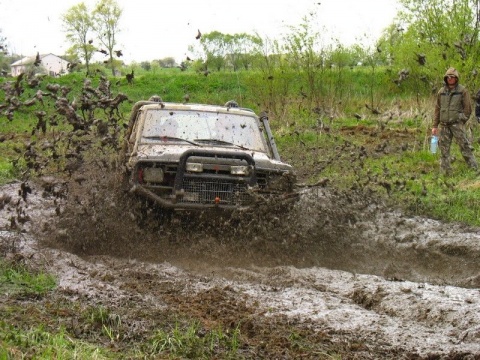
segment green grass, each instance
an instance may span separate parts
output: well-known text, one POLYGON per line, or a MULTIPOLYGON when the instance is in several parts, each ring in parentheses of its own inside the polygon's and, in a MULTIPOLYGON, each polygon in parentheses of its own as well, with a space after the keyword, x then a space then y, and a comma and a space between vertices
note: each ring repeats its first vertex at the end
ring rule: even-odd
MULTIPOLYGON (((78 301, 54 296, 55 279, 46 273, 29 269, 20 264, 0 260, 0 312, 3 316, 0 320, 0 359, 147 359, 210 359, 214 358, 231 359, 254 358, 255 354, 255 342, 249 334, 242 334, 241 323, 227 325, 188 317, 178 312, 158 314, 162 321, 157 322, 155 326, 140 328, 132 327, 138 319, 123 317, 103 305, 87 305, 78 301)), ((285 346, 293 351, 308 352, 324 348, 303 335, 293 334, 289 337, 285 337, 285 346)), ((320 358, 330 358, 326 353, 318 352, 320 358)))
MULTIPOLYGON (((314 182, 324 177, 330 178, 333 185, 347 190, 358 183, 391 200, 395 204, 418 213, 449 221, 460 221, 480 226, 477 204, 479 195, 476 189, 477 179, 466 170, 457 147, 453 145, 452 154, 460 161, 454 162, 454 175, 444 182, 439 176, 438 157, 428 153, 429 114, 433 105, 430 95, 418 98, 416 93, 409 94, 408 90, 395 87, 382 68, 377 70, 378 80, 374 88, 367 89, 371 83, 368 69, 344 70, 343 74, 333 71, 323 71, 321 92, 312 98, 301 97, 300 92, 308 90, 301 76, 279 71, 269 80, 266 73, 260 71, 212 72, 207 76, 190 70, 182 72, 177 69, 158 69, 154 74, 138 70, 131 86, 124 77, 110 79, 112 96, 120 92, 126 94, 130 100, 121 104, 122 123, 127 121, 132 104, 156 94, 161 96, 164 101, 183 101, 184 94, 189 94, 191 102, 222 104, 231 99, 237 100, 241 105, 257 111, 268 110, 271 124, 281 155, 303 173, 302 181, 314 182), (392 114, 389 121, 370 112, 365 105, 371 103, 372 98, 383 114, 392 114), (386 142, 395 147, 386 153, 374 149, 386 142), (357 158, 360 147, 367 147, 368 157, 364 159, 357 158), (370 177, 376 180, 367 184, 364 180, 370 177), (328 133, 319 128, 321 124, 329 129, 328 133), (361 120, 354 117, 356 113, 363 115, 361 120), (406 149, 398 150, 403 144, 406 149)), ((0 184, 23 175, 21 149, 27 141, 43 142, 43 135, 38 133, 31 137, 31 130, 37 121, 34 111, 45 110, 49 114, 55 113, 52 103, 46 101, 44 106, 37 104, 16 113, 13 122, 0 116, 0 133, 14 138, 0 143, 0 184)), ((83 73, 75 73, 59 78, 45 78, 40 87, 45 91, 48 83, 55 83, 70 87, 69 99, 78 98, 84 81, 83 73)), ((37 89, 27 89, 22 98, 29 99, 37 89)), ((100 76, 91 78, 93 88, 100 83, 100 76)), ((64 124, 56 131, 69 131, 69 125, 64 124)), ((106 116, 100 111, 95 114, 100 118, 106 116)))
POLYGON ((0 158, 0 185, 4 184, 11 180, 15 178, 20 174, 22 170, 21 151, 21 143, 17 142, 5 141, 0 143, 0 152, 2 155, 0 158))
POLYGON ((41 271, 35 271, 17 263, 9 262, 0 258, 0 296, 3 300, 0 309, 2 316, 0 323, 0 359, 25 359, 113 359, 118 357, 108 349, 89 344, 78 339, 74 339, 63 327, 53 332, 52 326, 57 329, 54 319, 49 316, 45 317, 43 306, 40 302, 32 310, 28 306, 10 302, 9 299, 29 299, 33 301, 38 300, 54 290, 56 286, 56 279, 51 275, 41 271), (42 323, 46 325, 37 325, 42 323))
POLYGON ((72 339, 63 329, 56 333, 52 333, 40 327, 35 327, 28 329, 19 329, 7 324, 3 320, 0 324, 0 359, 36 359, 40 360, 61 359, 112 359, 116 358, 115 354, 84 342, 72 339))
POLYGON ((176 358, 184 358, 207 359, 214 358, 221 353, 223 358, 235 358, 240 344, 240 331, 238 327, 230 331, 225 331, 220 328, 209 330, 202 329, 198 322, 194 321, 182 327, 178 322, 171 330, 160 329, 155 332, 150 341, 150 347, 148 351, 151 355, 167 354, 176 358))
MULTIPOLYGON (((377 129, 375 125, 369 125, 364 122, 354 125, 350 119, 339 119, 331 125, 329 133, 322 133, 308 129, 290 128, 281 128, 277 133, 277 143, 285 159, 291 162, 297 162, 297 168, 306 168, 303 181, 312 184, 323 178, 328 178, 332 187, 346 191, 362 189, 367 192, 372 192, 394 207, 400 207, 414 215, 423 215, 446 221, 462 222, 466 224, 480 226, 480 179, 474 171, 468 169, 456 145, 452 145, 453 167, 452 175, 447 177, 441 175, 439 165, 439 154, 431 154, 423 131, 412 131, 406 135, 402 134, 407 122, 389 125, 382 131, 377 129), (359 156, 364 148, 365 157, 359 156)), ((411 131, 417 127, 409 126, 411 131)))
MULTIPOLYGON (((121 358, 186 358, 207 359, 217 356, 224 358, 235 358, 241 342, 239 328, 227 329, 218 328, 209 330, 203 329, 198 320, 184 320, 181 325, 177 321, 171 329, 168 324, 163 328, 154 329, 148 337, 148 341, 144 343, 123 343, 129 326, 124 326, 121 316, 114 313, 108 308, 101 305, 75 309, 75 302, 69 302, 53 305, 49 299, 45 302, 40 301, 56 288, 55 278, 47 273, 26 268, 18 262, 10 262, 0 258, 0 299, 0 312, 2 316, 0 323, 0 359, 88 359, 115 359, 120 357, 116 347, 117 343, 126 348, 122 352, 121 358), (63 325, 57 330, 63 316, 76 318, 77 328, 88 329, 89 341, 83 340, 66 329, 63 325), (15 302, 19 299, 30 299, 29 304, 15 302)), ((66 323, 71 327, 71 320, 66 323)))
POLYGON ((10 161, 0 160, 0 185, 1 185, 5 184, 11 180, 15 177, 15 170, 12 163, 10 161))
POLYGON ((42 296, 56 287, 56 279, 47 273, 43 272, 33 272, 20 264, 10 263, 0 258, 0 294, 20 294, 26 296, 42 296))

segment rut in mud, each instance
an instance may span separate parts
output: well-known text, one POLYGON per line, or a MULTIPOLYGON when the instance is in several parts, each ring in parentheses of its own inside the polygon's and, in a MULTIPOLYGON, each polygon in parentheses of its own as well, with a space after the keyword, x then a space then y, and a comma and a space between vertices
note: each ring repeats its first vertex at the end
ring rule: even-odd
MULTIPOLYGON (((206 330, 218 324, 239 329, 249 342, 241 357, 319 358, 323 351, 358 359, 411 357, 474 358, 480 356, 479 271, 480 234, 478 230, 418 217, 409 217, 386 207, 378 200, 356 192, 342 193, 326 187, 304 188, 299 202, 290 210, 261 208, 254 214, 235 214, 214 220, 212 213, 201 219, 184 216, 159 222, 155 210, 142 220, 138 199, 132 198, 123 184, 119 173, 85 169, 82 176, 67 183, 50 179, 30 184, 32 190, 23 201, 19 183, 4 186, 3 228, 2 249, 5 253, 23 253, 22 259, 48 264, 50 270, 57 274, 64 296, 113 309, 121 317, 125 344, 147 334, 168 319, 168 313, 188 314, 200 320, 206 330), (297 352, 286 339, 293 330, 310 345, 310 350, 297 352)), ((88 337, 92 330, 71 328, 80 337, 88 337)))
MULTIPOLYGON (((292 163, 303 178, 312 178, 336 161, 345 162, 359 180, 356 188, 342 193, 326 182, 316 187, 303 187, 300 201, 291 209, 258 206, 254 213, 233 213, 230 218, 208 213, 200 218, 185 215, 159 221, 160 212, 150 211, 145 218, 140 202, 129 194, 115 160, 121 146, 123 117, 118 110, 126 95, 112 93, 109 80, 102 75, 97 88, 86 78, 75 106, 70 87, 49 83, 32 98, 31 78, 22 75, 2 86, 11 116, 25 104, 41 101, 41 111, 33 112, 39 120, 30 134, 11 134, 1 140, 25 144, 18 152, 33 180, 4 185, 0 190, 0 255, 7 260, 45 269, 58 277, 58 289, 45 297, 32 299, 1 293, 0 307, 19 306, 28 317, 4 312, 2 321, 18 328, 34 328, 40 325, 53 333, 62 325, 70 337, 102 346, 106 344, 120 354, 148 342, 156 330, 175 328, 179 322, 198 321, 201 336, 217 328, 241 335, 237 358, 324 359, 341 356, 346 359, 480 359, 480 267, 480 230, 407 215, 384 204, 364 187, 373 180, 363 168, 366 157, 421 148, 417 129, 376 129, 365 126, 343 127, 338 131, 366 140, 359 147, 346 140, 326 155, 320 147, 309 148, 311 158, 305 157, 305 148, 294 149, 292 163), (107 308, 113 339, 102 333, 102 324, 86 321, 84 314, 90 309, 107 308), (56 129, 62 122, 74 129, 69 134, 56 129), (54 168, 62 178, 41 177, 54 168), (83 113, 74 111, 78 103, 83 113)), ((374 186, 395 190, 396 182, 380 177, 374 186)), ((220 347, 209 358, 227 358, 220 347)), ((406 179, 398 177, 398 187, 402 187, 406 179)))

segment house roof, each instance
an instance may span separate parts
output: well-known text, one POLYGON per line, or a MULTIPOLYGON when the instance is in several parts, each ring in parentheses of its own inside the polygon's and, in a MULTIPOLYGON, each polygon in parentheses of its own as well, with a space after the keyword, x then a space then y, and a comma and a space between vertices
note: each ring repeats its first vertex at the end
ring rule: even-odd
MULTIPOLYGON (((11 67, 20 66, 29 65, 34 63, 36 59, 36 54, 35 56, 31 56, 25 57, 19 60, 18 60, 10 65, 11 67)), ((46 54, 40 55, 40 59, 42 59, 49 55, 51 55, 61 59, 68 62, 68 61, 54 54, 50 53, 46 54)))

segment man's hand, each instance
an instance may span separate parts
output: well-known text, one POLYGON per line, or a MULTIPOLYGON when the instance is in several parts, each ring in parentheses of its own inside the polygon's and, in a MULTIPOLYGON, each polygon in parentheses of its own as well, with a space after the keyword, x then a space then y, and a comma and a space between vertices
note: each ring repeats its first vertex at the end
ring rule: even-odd
POLYGON ((432 129, 432 135, 437 136, 438 134, 438 129, 439 128, 435 127, 433 128, 432 129))

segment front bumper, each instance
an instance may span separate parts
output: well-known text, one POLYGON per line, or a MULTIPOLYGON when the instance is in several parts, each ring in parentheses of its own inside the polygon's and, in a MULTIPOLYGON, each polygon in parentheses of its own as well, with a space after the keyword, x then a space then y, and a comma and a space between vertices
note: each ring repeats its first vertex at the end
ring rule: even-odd
MULTIPOLYGON (((229 152, 207 151, 195 149, 191 149, 182 154, 176 167, 169 166, 171 179, 169 184, 161 184, 141 183, 133 180, 131 191, 152 201, 165 208, 183 210, 228 209, 247 209, 262 202, 287 202, 299 197, 294 193, 286 191, 266 191, 268 179, 263 172, 258 175, 252 155, 242 152, 229 152), (187 164, 200 162, 206 171, 198 173, 187 171, 187 164), (250 169, 249 174, 236 175, 231 172, 231 168, 238 167, 239 163, 250 169)), ((145 161, 139 163, 139 167, 144 166, 157 165, 159 164, 145 161)), ((281 176, 282 171, 276 173, 275 177, 281 176)))

